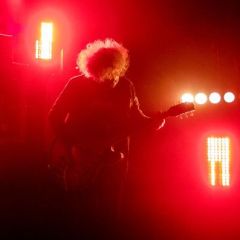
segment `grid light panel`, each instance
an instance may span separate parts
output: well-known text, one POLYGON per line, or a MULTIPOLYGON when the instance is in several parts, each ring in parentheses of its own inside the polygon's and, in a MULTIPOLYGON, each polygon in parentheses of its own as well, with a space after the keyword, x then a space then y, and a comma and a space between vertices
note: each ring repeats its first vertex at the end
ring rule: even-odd
POLYGON ((48 60, 52 59, 52 51, 53 33, 53 24, 50 22, 42 22, 41 25, 41 39, 36 41, 36 50, 35 55, 36 59, 39 59, 48 60))
POLYGON ((218 184, 224 186, 229 186, 230 184, 230 139, 227 137, 209 137, 207 140, 208 157, 209 169, 209 177, 211 185, 214 186, 218 184))

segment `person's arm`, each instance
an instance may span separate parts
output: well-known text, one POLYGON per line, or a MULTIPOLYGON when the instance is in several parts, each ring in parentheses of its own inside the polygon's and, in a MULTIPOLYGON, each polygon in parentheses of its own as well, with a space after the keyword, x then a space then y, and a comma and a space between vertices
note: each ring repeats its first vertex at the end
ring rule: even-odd
POLYGON ((149 129, 158 130, 163 127, 165 123, 165 119, 160 117, 159 113, 154 114, 156 115, 149 116, 145 115, 141 109, 140 106, 138 98, 136 94, 135 88, 132 82, 130 81, 131 101, 130 105, 131 111, 131 127, 132 129, 145 128, 149 129))
POLYGON ((65 124, 69 115, 69 108, 74 92, 74 80, 70 79, 67 83, 64 88, 59 95, 52 106, 48 114, 48 118, 50 125, 51 128, 56 138, 63 140, 61 141, 67 142, 69 137, 66 131, 65 124))

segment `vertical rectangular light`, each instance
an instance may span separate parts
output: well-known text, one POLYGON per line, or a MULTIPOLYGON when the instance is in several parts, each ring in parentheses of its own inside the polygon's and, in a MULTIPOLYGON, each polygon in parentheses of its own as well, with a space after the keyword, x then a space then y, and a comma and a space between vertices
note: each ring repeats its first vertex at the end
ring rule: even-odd
POLYGON ((41 25, 41 36, 40 40, 38 40, 37 39, 35 49, 36 47, 36 51, 35 55, 36 59, 41 59, 48 60, 52 59, 52 51, 53 33, 53 24, 50 22, 42 22, 41 25))
POLYGON ((227 137, 209 137, 207 140, 208 166, 209 164, 209 179, 212 186, 215 186, 216 184, 224 186, 229 186, 230 184, 230 139, 227 137))

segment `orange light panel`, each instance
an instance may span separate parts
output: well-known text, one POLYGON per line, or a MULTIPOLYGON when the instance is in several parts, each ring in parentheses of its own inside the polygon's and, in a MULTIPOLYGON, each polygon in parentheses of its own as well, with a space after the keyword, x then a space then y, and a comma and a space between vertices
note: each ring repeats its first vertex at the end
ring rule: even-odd
POLYGON ((36 43, 36 51, 35 55, 36 59, 41 59, 48 60, 52 59, 52 51, 53 33, 53 24, 49 22, 42 22, 41 25, 41 36, 40 40, 37 40, 36 43))
POLYGON ((227 137, 209 137, 207 140, 208 157, 209 169, 209 179, 212 186, 218 185, 225 186, 229 186, 230 184, 230 139, 227 137))
POLYGON ((192 94, 190 93, 184 93, 181 98, 181 102, 193 102, 194 100, 194 98, 192 94))

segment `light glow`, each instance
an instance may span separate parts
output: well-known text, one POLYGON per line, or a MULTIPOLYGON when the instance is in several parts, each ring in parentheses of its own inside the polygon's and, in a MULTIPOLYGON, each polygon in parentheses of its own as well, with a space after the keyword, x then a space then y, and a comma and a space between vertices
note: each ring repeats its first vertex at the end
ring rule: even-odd
POLYGON ((194 100, 194 98, 192 94, 190 93, 184 93, 181 98, 181 102, 193 102, 194 100))
POLYGON ((207 140, 208 157, 209 169, 209 177, 211 185, 214 186, 217 184, 224 186, 229 186, 230 184, 230 139, 227 137, 209 137, 207 140))
POLYGON ((224 94, 224 98, 225 102, 230 103, 234 101, 235 99, 235 95, 231 92, 227 92, 224 94))
POLYGON ((207 102, 207 98, 206 94, 203 93, 199 93, 195 95, 195 101, 196 103, 201 105, 206 103, 207 102))
POLYGON ((40 40, 36 40, 36 51, 35 55, 36 59, 41 59, 48 60, 52 59, 52 51, 53 33, 53 24, 49 22, 42 22, 41 25, 41 36, 40 40))
POLYGON ((209 101, 214 104, 216 104, 220 102, 221 101, 221 97, 219 93, 215 92, 214 92, 212 93, 211 93, 209 97, 209 101))

